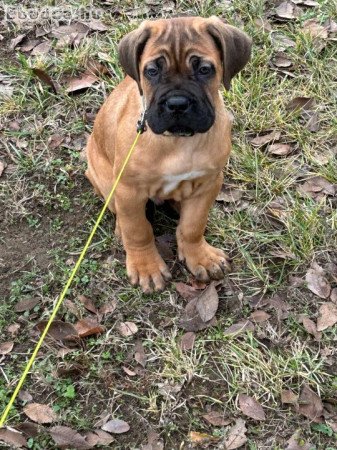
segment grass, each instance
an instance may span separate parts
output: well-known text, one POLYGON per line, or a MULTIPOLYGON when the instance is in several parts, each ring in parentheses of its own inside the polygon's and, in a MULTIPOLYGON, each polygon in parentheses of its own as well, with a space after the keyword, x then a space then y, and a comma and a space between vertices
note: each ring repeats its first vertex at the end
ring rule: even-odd
MULTIPOLYGON (((179 317, 185 305, 172 283, 163 294, 146 297, 127 283, 121 245, 113 234, 113 218, 107 214, 68 295, 82 318, 88 315, 77 297, 80 293, 92 298, 97 306, 116 298, 117 310, 102 320, 106 334, 86 339, 82 347, 60 357, 56 344, 48 341, 43 347, 25 386, 38 402, 51 404, 58 414, 60 423, 81 431, 93 429, 103 414, 129 421, 132 431, 115 439, 114 448, 139 448, 151 426, 162 435, 167 449, 188 448, 188 435, 191 430, 225 437, 229 428, 211 427, 201 418, 208 408, 220 410, 232 418, 242 417, 236 397, 241 393, 255 396, 265 408, 267 420, 262 423, 247 419, 247 449, 282 449, 296 429, 301 429, 303 439, 324 450, 335 450, 332 443, 336 436, 328 425, 317 426, 280 402, 281 390, 290 389, 298 393, 305 382, 324 399, 336 398, 336 327, 326 329, 320 343, 314 342, 302 326, 299 316, 304 313, 315 319, 321 299, 312 295, 304 285, 290 285, 290 276, 303 277, 313 259, 325 267, 336 260, 336 222, 335 197, 320 202, 301 197, 297 190, 300 183, 311 176, 320 175, 337 184, 337 166, 335 157, 322 165, 321 158, 336 146, 335 75, 337 68, 337 52, 333 40, 319 53, 314 41, 303 29, 304 20, 316 17, 321 23, 337 14, 335 3, 321 0, 317 8, 305 8, 302 18, 286 22, 273 22, 273 29, 293 40, 296 46, 284 50, 292 62, 293 77, 283 75, 269 64, 276 50, 270 33, 261 31, 255 20, 266 16, 269 7, 261 0, 249 3, 238 0, 226 4, 210 1, 178 1, 178 10, 206 16, 221 15, 231 23, 244 28, 255 42, 251 63, 233 82, 231 91, 223 93, 226 106, 234 115, 233 150, 224 181, 245 192, 238 205, 218 203, 212 209, 206 236, 208 241, 227 250, 233 261, 233 271, 219 291, 220 307, 216 326, 198 333, 194 349, 183 353, 179 346, 179 317), (251 315, 251 299, 255 294, 269 298, 275 295, 285 295, 290 306, 287 317, 280 321, 275 310, 270 310, 271 319, 253 332, 233 338, 224 336, 223 329, 251 315), (251 147, 250 138, 273 129, 281 131, 285 141, 292 144, 295 152, 283 158, 270 155, 263 149, 251 147), (315 97, 321 127, 315 134, 305 128, 298 112, 287 112, 286 104, 296 96, 315 97), (133 349, 136 339, 142 340, 147 356, 147 367, 134 377, 126 376, 123 367, 134 369, 133 349), (124 338, 117 332, 118 322, 134 321, 140 330, 136 336, 124 338)), ((0 72, 8 75, 14 89, 13 96, 0 101, 1 144, 0 159, 8 165, 0 183, 1 225, 0 280, 1 284, 0 325, 5 340, 14 340, 15 346, 2 368, 7 378, 0 373, 0 402, 2 410, 36 341, 35 323, 47 318, 88 235, 101 204, 83 175, 86 166, 80 156, 81 146, 93 126, 88 116, 95 114, 106 96, 123 77, 116 56, 116 42, 139 22, 139 17, 132 24, 124 13, 128 2, 118 2, 121 17, 111 17, 111 7, 95 1, 104 11, 103 20, 112 27, 107 33, 92 33, 75 48, 59 48, 54 54, 32 57, 17 51, 0 60, 0 72), (84 71, 89 57, 101 61, 116 75, 111 78, 102 76, 99 83, 80 95, 68 96, 63 88, 66 77, 75 76, 84 71), (33 67, 45 70, 61 87, 59 94, 53 93, 32 74, 33 67), (13 312, 19 299, 37 297, 41 301, 33 310, 20 314, 13 312), (54 150, 48 145, 53 134, 64 136, 64 142, 54 150), (13 323, 21 324, 19 335, 12 337, 6 329, 13 323)), ((30 439, 30 449, 55 449, 48 432, 30 439)), ((158 234, 174 232, 175 222, 158 213, 155 227, 158 234)), ((14 426, 25 419, 22 408, 26 402, 18 400, 10 414, 10 424, 14 426)), ((175 259, 172 263, 175 281, 186 281, 189 273, 175 259)), ((72 323, 78 319, 66 303, 58 317, 72 323)), ((9 39, 22 32, 17 28, 6 33, 0 47, 8 53, 9 39)), ((73 1, 75 8, 85 2, 73 1)))

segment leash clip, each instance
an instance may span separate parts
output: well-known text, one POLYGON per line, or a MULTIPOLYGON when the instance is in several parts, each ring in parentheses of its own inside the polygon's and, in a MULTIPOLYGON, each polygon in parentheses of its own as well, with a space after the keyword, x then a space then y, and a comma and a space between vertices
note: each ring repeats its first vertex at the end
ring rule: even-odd
POLYGON ((137 133, 139 133, 141 134, 147 130, 146 121, 146 104, 145 100, 143 96, 141 96, 143 111, 142 111, 140 119, 137 122, 137 133))

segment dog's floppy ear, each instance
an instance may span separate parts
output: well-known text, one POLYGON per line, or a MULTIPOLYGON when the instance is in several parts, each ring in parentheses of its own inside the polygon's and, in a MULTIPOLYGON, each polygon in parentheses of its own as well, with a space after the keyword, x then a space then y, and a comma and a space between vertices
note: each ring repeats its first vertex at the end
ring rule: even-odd
POLYGON ((251 38, 247 36, 244 32, 230 25, 226 24, 220 19, 214 16, 209 19, 209 23, 207 26, 207 30, 215 41, 216 45, 220 51, 223 67, 223 83, 227 91, 230 87, 230 80, 246 65, 250 58, 252 42, 251 38))
POLYGON ((121 65, 126 73, 128 75, 136 81, 137 81, 139 88, 141 92, 139 66, 141 56, 145 47, 146 43, 150 36, 150 29, 146 26, 145 22, 141 27, 129 33, 123 37, 119 44, 118 49, 119 60, 121 65))

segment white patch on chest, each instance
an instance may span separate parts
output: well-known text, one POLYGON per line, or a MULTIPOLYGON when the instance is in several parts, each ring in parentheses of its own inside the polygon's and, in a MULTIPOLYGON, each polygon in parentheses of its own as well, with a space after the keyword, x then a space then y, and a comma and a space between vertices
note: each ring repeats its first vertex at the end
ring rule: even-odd
POLYGON ((165 175, 163 179, 163 193, 166 195, 175 190, 181 182, 193 180, 202 176, 205 175, 205 171, 200 170, 198 171, 194 171, 173 175, 165 175))

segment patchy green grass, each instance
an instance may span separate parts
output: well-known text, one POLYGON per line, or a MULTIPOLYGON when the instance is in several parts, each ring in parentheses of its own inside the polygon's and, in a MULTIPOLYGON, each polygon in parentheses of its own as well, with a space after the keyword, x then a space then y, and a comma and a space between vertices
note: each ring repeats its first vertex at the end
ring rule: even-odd
MULTIPOLYGON (((301 18, 277 22, 268 13, 275 10, 270 3, 235 0, 229 2, 209 1, 177 1, 176 12, 221 16, 231 23, 244 28, 255 41, 251 63, 233 82, 231 92, 223 92, 226 107, 234 114, 233 151, 226 172, 225 183, 244 192, 238 203, 217 203, 211 212, 206 240, 226 249, 233 261, 233 271, 218 289, 220 305, 215 326, 198 333, 193 350, 184 353, 178 344, 182 333, 178 323, 186 302, 178 294, 173 283, 160 295, 145 296, 127 283, 121 244, 113 235, 114 219, 107 214, 68 294, 68 301, 62 307, 58 318, 72 323, 89 315, 78 298, 80 294, 89 296, 97 306, 117 300, 117 310, 101 318, 106 333, 85 339, 69 353, 61 354, 62 346, 47 339, 23 388, 33 396, 33 402, 51 404, 59 417, 58 424, 70 426, 79 431, 93 430, 104 416, 125 419, 131 426, 130 432, 117 436, 112 449, 138 448, 146 442, 147 432, 152 428, 161 435, 167 449, 190 448, 189 432, 196 431, 224 437, 237 417, 246 418, 247 449, 283 449, 296 430, 301 428, 302 438, 317 449, 334 450, 336 431, 328 423, 314 424, 281 401, 281 391, 289 388, 298 394, 305 383, 331 405, 336 403, 336 326, 323 331, 321 342, 315 342, 302 325, 301 314, 317 319, 319 306, 326 301, 312 294, 303 283, 294 283, 294 276, 301 281, 314 259, 325 269, 333 288, 337 282, 330 263, 336 263, 336 198, 328 195, 318 201, 300 194, 297 187, 313 175, 322 176, 331 183, 337 183, 336 157, 328 157, 337 144, 336 95, 337 52, 335 40, 327 41, 325 48, 318 50, 316 40, 303 30, 305 21, 314 17, 321 24, 337 15, 335 2, 320 0, 317 7, 304 7, 301 18), (253 310, 267 308, 266 303, 257 308, 254 298, 275 299, 276 294, 288 303, 287 314, 269 306, 270 320, 256 325, 254 332, 233 337, 225 336, 223 329, 250 316, 253 310), (314 133, 307 129, 299 111, 287 111, 286 104, 296 96, 315 98, 320 128, 314 133), (253 147, 250 139, 273 130, 281 132, 281 141, 291 144, 293 152, 285 158, 269 154, 265 147, 253 147), (238 404, 238 394, 255 396, 265 410, 267 420, 260 422, 243 416, 238 404), (294 46, 283 50, 292 63, 287 74, 271 64, 277 50, 276 31, 293 40, 294 46), (202 417, 209 409, 216 409, 233 420, 230 426, 212 428, 202 417), (145 370, 138 366, 132 356, 137 338, 142 341, 147 357, 145 370), (120 321, 133 321, 140 329, 135 336, 124 337, 117 331, 120 321), (268 16, 274 32, 263 31, 255 21, 268 16), (122 367, 138 371, 137 376, 128 376, 122 367)), ((98 214, 101 204, 84 177, 85 163, 81 158, 81 151, 92 128, 92 118, 108 94, 123 76, 117 60, 116 42, 143 19, 135 13, 133 22, 125 12, 133 6, 127 1, 106 3, 94 1, 103 11, 102 19, 110 28, 104 33, 92 32, 75 47, 56 47, 46 55, 32 56, 28 53, 9 50, 10 39, 25 31, 34 39, 32 26, 15 27, 2 33, 0 72, 8 77, 14 94, 0 100, 1 159, 7 166, 0 180, 0 327, 3 341, 15 341, 14 349, 0 361, 0 405, 3 410, 38 337, 35 325, 48 317, 98 214), (115 76, 100 75, 99 83, 76 95, 67 95, 64 88, 67 78, 85 71, 89 57, 104 64, 115 76), (61 87, 56 95, 32 73, 32 68, 41 68, 61 87), (32 310, 18 313, 13 310, 18 301, 35 297, 40 301, 32 310), (52 149, 51 140, 54 135, 64 138, 58 147, 52 149), (13 336, 7 327, 15 323, 21 326, 13 336), (114 6, 120 15, 111 15, 114 6)), ((155 217, 156 234, 172 234, 177 222, 158 211, 155 217)), ((55 446, 47 431, 29 439, 30 449, 51 449, 55 446)), ((18 399, 10 415, 9 423, 14 426, 26 419, 22 410, 27 401, 18 399)), ((175 257, 170 261, 175 281, 189 282, 189 274, 175 257)), ((30 2, 29 6, 49 5, 53 2, 30 2)), ((73 0, 72 5, 78 7, 87 3, 73 0)), ((155 7, 158 14, 171 15, 155 7)))

